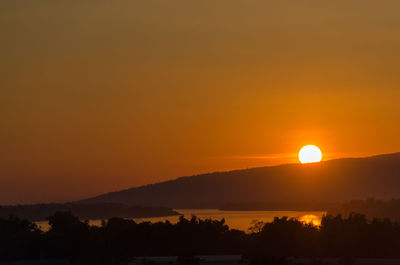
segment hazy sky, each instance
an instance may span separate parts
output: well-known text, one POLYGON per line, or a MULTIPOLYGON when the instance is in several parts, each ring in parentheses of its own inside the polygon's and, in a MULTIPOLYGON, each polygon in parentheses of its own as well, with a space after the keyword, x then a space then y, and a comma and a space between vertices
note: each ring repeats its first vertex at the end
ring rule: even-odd
POLYGON ((400 15, 400 0, 340 0, 257 0, 168 0, 118 1, 58 0, 1 0, 0 9, 0 204, 74 200, 106 192, 197 173, 275 164, 297 161, 296 154, 303 144, 319 145, 326 158, 367 155, 400 151, 400 15))

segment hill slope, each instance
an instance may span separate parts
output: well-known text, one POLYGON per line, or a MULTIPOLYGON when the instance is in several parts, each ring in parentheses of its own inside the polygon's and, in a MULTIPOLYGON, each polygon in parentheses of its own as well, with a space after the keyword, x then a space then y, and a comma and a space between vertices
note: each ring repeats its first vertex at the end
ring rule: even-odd
POLYGON ((333 160, 312 164, 293 164, 205 174, 188 177, 183 177, 170 181, 109 193, 85 200, 81 202, 109 202, 148 206, 162 206, 174 208, 219 208, 225 205, 235 203, 239 204, 257 202, 290 203, 325 202, 336 202, 373 197, 381 199, 400 198, 400 153, 363 158, 350 158, 333 160))

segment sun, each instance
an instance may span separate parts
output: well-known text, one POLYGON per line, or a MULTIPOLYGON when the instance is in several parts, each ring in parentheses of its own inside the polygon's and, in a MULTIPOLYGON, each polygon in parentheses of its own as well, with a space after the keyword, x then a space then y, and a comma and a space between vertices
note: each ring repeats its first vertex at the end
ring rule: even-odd
POLYGON ((320 150, 317 146, 313 145, 307 145, 303 147, 302 147, 299 153, 299 159, 301 163, 309 163, 320 162, 322 158, 322 154, 320 150))

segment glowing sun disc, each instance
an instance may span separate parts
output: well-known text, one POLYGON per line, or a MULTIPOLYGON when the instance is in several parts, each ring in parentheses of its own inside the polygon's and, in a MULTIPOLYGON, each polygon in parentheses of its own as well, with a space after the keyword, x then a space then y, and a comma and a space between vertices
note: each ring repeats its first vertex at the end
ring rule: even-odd
POLYGON ((313 145, 309 145, 302 147, 299 153, 299 159, 301 163, 311 163, 320 162, 322 158, 322 154, 320 150, 317 146, 313 145))

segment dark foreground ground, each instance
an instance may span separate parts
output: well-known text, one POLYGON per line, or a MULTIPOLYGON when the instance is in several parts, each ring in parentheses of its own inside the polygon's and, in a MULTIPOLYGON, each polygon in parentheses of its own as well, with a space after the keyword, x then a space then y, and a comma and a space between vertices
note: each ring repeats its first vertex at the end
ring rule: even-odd
MULTIPOLYGON (((197 256, 189 257, 167 256, 143 257, 136 257, 131 261, 124 264, 129 265, 146 265, 150 264, 155 265, 240 265, 263 264, 297 265, 400 265, 400 259, 375 259, 371 258, 367 259, 363 258, 355 259, 357 258, 299 258, 289 257, 283 258, 271 257, 262 259, 255 261, 249 260, 240 255, 215 255, 211 256, 197 256)), ((40 260, 24 260, 4 261, 0 261, 0 264, 5 265, 70 265, 74 264, 66 260, 42 259, 40 260)))

